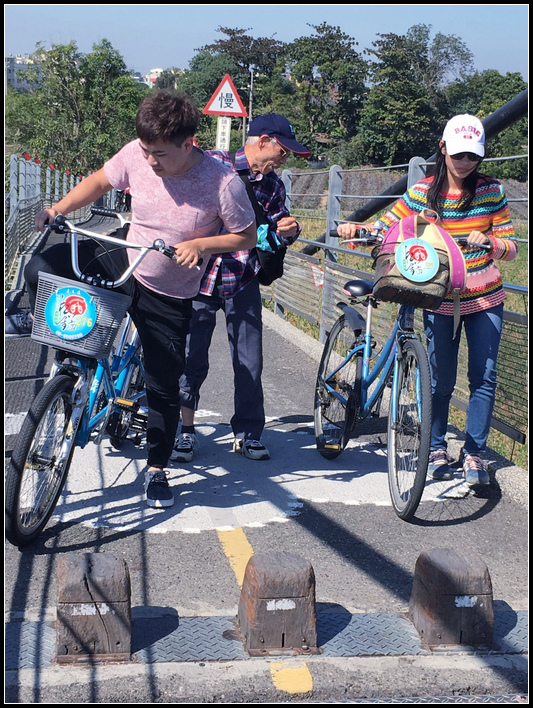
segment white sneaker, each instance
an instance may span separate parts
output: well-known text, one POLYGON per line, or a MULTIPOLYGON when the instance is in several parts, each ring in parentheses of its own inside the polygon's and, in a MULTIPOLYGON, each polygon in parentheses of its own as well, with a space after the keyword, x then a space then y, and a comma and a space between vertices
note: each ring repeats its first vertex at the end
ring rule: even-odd
POLYGON ((234 441, 233 451, 242 454, 249 459, 256 460, 270 459, 269 451, 259 440, 244 440, 236 438, 234 441))
POLYGON ((196 434, 192 433, 180 433, 176 439, 170 458, 172 461, 187 462, 193 461, 194 452, 199 446, 198 440, 196 434))

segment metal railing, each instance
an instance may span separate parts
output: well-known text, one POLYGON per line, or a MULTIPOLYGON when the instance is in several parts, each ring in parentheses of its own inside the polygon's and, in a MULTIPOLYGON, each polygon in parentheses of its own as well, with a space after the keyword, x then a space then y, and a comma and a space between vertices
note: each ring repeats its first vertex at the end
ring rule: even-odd
MULTIPOLYGON (((20 255, 30 248, 33 241, 41 236, 34 231, 35 213, 58 201, 83 179, 81 175, 75 176, 67 172, 61 172, 50 166, 45 168, 37 161, 11 154, 8 168, 9 186, 5 196, 5 281, 9 283, 11 275, 16 268, 20 255)), ((90 206, 71 213, 70 218, 75 222, 83 221, 90 217, 90 206)), ((114 205, 116 189, 105 196, 105 207, 114 205)))

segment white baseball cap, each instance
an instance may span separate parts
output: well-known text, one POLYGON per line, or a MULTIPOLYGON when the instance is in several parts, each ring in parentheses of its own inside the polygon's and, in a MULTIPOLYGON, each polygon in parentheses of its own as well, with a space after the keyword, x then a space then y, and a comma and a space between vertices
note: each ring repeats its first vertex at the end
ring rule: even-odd
POLYGON ((471 152, 481 157, 485 157, 485 134, 483 126, 480 120, 474 116, 466 114, 454 116, 446 125, 441 139, 446 143, 446 154, 453 155, 464 152, 471 152))

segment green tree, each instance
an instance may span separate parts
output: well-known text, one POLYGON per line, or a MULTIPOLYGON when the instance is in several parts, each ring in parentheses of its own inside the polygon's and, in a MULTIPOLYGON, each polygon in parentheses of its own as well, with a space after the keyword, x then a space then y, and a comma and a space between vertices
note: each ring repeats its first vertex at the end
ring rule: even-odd
POLYGON ((138 104, 148 89, 134 80, 119 52, 113 48, 109 41, 105 39, 99 44, 93 46, 93 52, 82 56, 79 69, 83 85, 83 121, 80 132, 79 146, 85 170, 92 166, 99 167, 127 142, 136 137, 134 122, 138 104))
POLYGON ((180 76, 183 72, 182 70, 174 67, 174 68, 167 69, 163 70, 159 77, 156 79, 155 86, 158 90, 167 90, 172 91, 176 89, 177 82, 180 76))
POLYGON ((388 165, 405 163, 414 155, 427 155, 434 143, 434 137, 440 126, 441 121, 439 113, 432 98, 420 79, 420 57, 413 58, 413 42, 409 37, 392 34, 383 34, 373 44, 374 49, 368 51, 378 58, 372 69, 372 87, 362 111, 356 143, 361 163, 367 162, 388 165))
POLYGON ((227 39, 220 39, 210 45, 204 46, 200 51, 204 50, 214 54, 223 54, 230 58, 235 66, 248 73, 253 66, 260 75, 270 78, 274 75, 278 59, 284 54, 285 44, 272 38, 261 37, 256 39, 246 33, 251 29, 236 29, 220 27, 216 30, 223 34, 227 35, 227 39))
MULTIPOLYGON (((482 120, 492 114, 527 88, 527 84, 518 73, 507 73, 503 75, 494 69, 481 72, 477 72, 463 80, 451 83, 445 90, 447 104, 446 111, 447 118, 459 114, 467 113, 475 115, 482 120)), ((487 142, 487 156, 492 158, 527 154, 528 138, 528 119, 524 116, 487 142)), ((525 158, 518 160, 487 163, 486 170, 499 179, 514 179, 525 181, 528 177, 528 159, 525 158)))
POLYGON ((411 70, 415 78, 424 88, 437 108, 440 104, 443 88, 451 81, 464 78, 473 72, 473 55, 462 40, 454 35, 445 35, 438 32, 432 40, 430 37, 431 25, 418 24, 410 28, 405 35, 405 46, 411 54, 411 70))
MULTIPOLYGON (((365 83, 368 73, 367 63, 354 48, 356 42, 337 27, 331 26, 324 22, 317 26, 310 25, 315 31, 315 35, 298 38, 288 45, 284 56, 286 73, 292 88, 291 98, 298 106, 299 117, 306 120, 307 124, 302 136, 303 140, 339 138, 354 134, 358 124, 359 113, 366 95, 365 83)), ((285 96, 289 95, 288 87, 286 87, 285 96)))
POLYGON ((33 56, 35 63, 28 76, 33 80, 32 88, 26 96, 10 90, 6 97, 6 138, 40 159, 43 163, 52 162, 59 169, 86 174, 90 168, 97 169, 126 142, 135 137, 135 116, 138 105, 147 88, 134 80, 119 53, 104 39, 101 43, 93 46, 93 52, 85 55, 79 52, 74 42, 64 45, 54 45, 48 51, 39 43, 33 56))
POLYGON ((371 68, 371 87, 367 102, 362 110, 358 136, 353 142, 362 161, 389 165, 407 162, 414 155, 429 156, 434 148, 435 141, 443 122, 442 114, 445 104, 444 89, 451 80, 465 78, 472 70, 472 55, 462 40, 453 35, 436 34, 434 38, 430 39, 431 25, 420 24, 412 27, 403 36, 392 33, 380 34, 367 53, 377 58, 371 68))
POLYGON ((234 69, 230 74, 233 81, 245 106, 249 104, 252 81, 251 72, 253 72, 253 114, 257 115, 271 111, 274 93, 272 82, 276 80, 280 58, 284 56, 286 45, 276 39, 264 37, 255 38, 248 34, 249 29, 236 29, 220 27, 216 30, 228 38, 218 40, 212 44, 204 46, 200 51, 225 59, 234 69))

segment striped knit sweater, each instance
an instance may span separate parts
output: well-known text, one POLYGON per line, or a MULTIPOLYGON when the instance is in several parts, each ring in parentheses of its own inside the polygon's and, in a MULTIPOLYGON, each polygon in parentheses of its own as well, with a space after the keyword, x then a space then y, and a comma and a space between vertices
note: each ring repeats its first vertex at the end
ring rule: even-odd
MULTIPOLYGON (((502 302, 505 298, 501 274, 494 260, 513 260, 517 254, 517 246, 512 222, 503 186, 498 180, 483 175, 479 175, 474 198, 466 212, 459 210, 460 199, 458 195, 440 194, 438 209, 444 227, 454 239, 467 237, 473 230, 481 231, 490 237, 493 244, 492 252, 464 250, 467 269, 467 289, 460 295, 461 315, 467 314, 491 308, 502 302)), ((427 208, 428 190, 434 177, 427 177, 411 187, 380 220, 389 228, 395 221, 427 208)), ((444 300, 437 313, 453 316, 453 297, 444 300)))

